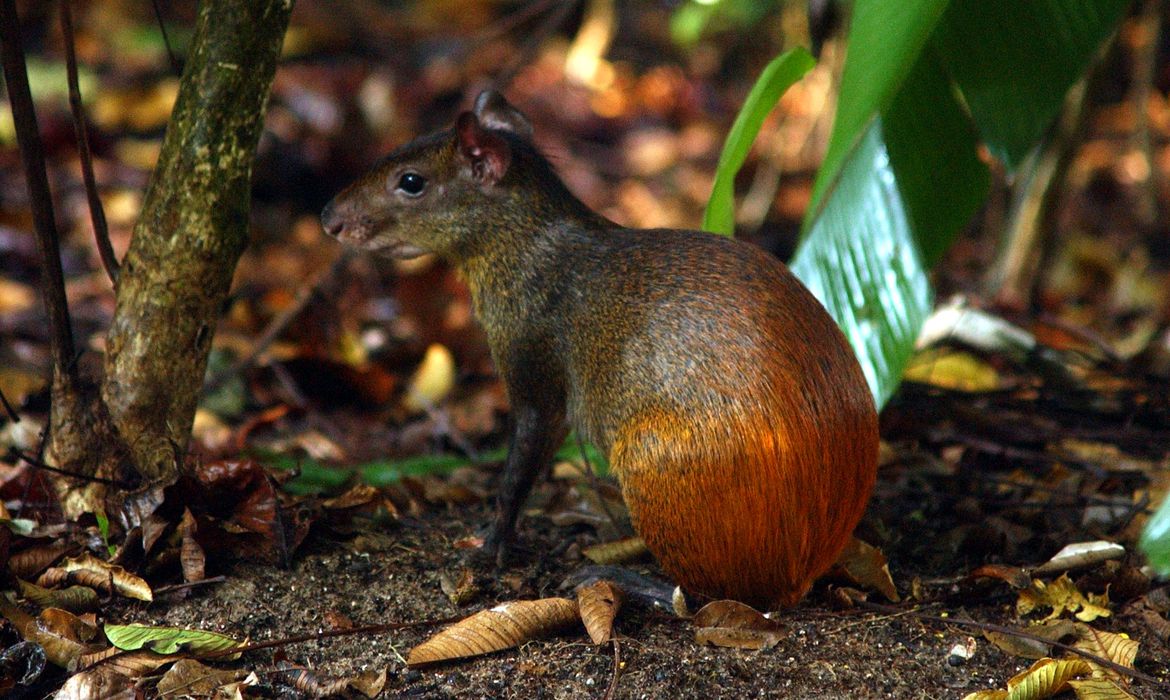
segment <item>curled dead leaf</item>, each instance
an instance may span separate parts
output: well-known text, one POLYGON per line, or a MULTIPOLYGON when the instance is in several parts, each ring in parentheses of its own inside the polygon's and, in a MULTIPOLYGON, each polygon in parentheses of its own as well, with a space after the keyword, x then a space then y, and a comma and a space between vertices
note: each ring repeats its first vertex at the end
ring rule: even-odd
POLYGON ((582 553, 585 557, 598 564, 605 565, 612 565, 625 563, 645 557, 649 552, 641 537, 631 537, 610 542, 602 543, 585 548, 582 553))
POLYGON ((609 581, 600 580, 578 589, 578 604, 582 621, 590 637, 595 644, 602 644, 612 640, 614 620, 624 598, 621 590, 609 581))
POLYGON ((41 573, 59 559, 68 551, 68 547, 64 545, 48 545, 46 546, 29 548, 16 553, 9 558, 7 567, 12 574, 18 578, 27 580, 41 573))
POLYGON ((154 599, 152 590, 145 580, 128 572, 120 566, 114 565, 87 554, 72 558, 66 559, 58 568, 69 573, 69 578, 83 585, 107 592, 115 592, 125 597, 150 602, 154 599))
POLYGON ((783 637, 783 626, 751 607, 737 601, 719 600, 706 605, 695 614, 693 621, 696 628, 695 637, 697 643, 717 646, 750 649, 764 649, 774 647, 783 637))
POLYGON ((206 557, 202 547, 197 541, 195 537, 198 527, 195 519, 190 510, 185 508, 178 530, 181 537, 180 558, 184 582, 201 581, 205 576, 206 557))
POLYGON ((97 610, 99 606, 98 596, 92 588, 81 586, 72 586, 58 590, 45 588, 17 579, 21 594, 24 598, 42 608, 61 608, 75 613, 93 611, 97 610))
POLYGON ((558 631, 570 625, 578 619, 578 607, 575 601, 562 598, 548 598, 532 601, 516 601, 499 605, 491 609, 479 612, 443 630, 412 649, 407 659, 408 667, 485 654, 513 647, 535 638, 558 631))
POLYGON ((994 564, 988 564, 975 568, 967 577, 968 581, 983 578, 993 578, 1004 582, 1013 588, 1018 590, 1028 588, 1031 583, 1031 579, 1023 568, 994 564))
POLYGON ((1119 559, 1125 555, 1125 548, 1119 544, 1105 541, 1094 541, 1070 544, 1065 546, 1049 560, 1034 570, 1033 574, 1054 574, 1091 566, 1110 560, 1119 559))
POLYGON ((878 591, 890 602, 900 602, 900 598, 891 576, 887 560, 881 550, 853 536, 839 556, 835 565, 848 579, 860 586, 878 591))

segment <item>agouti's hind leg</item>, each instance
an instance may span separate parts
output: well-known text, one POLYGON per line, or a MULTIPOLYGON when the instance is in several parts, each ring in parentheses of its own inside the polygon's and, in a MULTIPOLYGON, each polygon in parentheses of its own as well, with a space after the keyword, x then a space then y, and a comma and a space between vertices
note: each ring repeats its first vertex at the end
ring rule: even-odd
POLYGON ((501 568, 506 564, 509 546, 515 538, 515 529, 519 513, 537 478, 550 462, 567 434, 567 428, 560 413, 543 412, 532 407, 514 406, 512 416, 513 424, 509 450, 497 495, 497 512, 483 545, 474 558, 485 563, 493 562, 501 568))

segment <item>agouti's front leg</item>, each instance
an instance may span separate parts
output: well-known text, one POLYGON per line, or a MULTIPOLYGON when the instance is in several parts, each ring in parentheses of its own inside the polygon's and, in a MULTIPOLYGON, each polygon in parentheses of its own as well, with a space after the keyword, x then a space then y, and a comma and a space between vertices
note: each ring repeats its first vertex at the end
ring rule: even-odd
POLYGON ((476 558, 486 563, 493 561, 502 568, 507 560, 508 549, 514 538, 518 515, 537 478, 551 461, 556 451, 566 438, 567 430, 562 409, 549 406, 541 407, 513 399, 511 440, 504 470, 498 490, 496 515, 482 548, 476 558))

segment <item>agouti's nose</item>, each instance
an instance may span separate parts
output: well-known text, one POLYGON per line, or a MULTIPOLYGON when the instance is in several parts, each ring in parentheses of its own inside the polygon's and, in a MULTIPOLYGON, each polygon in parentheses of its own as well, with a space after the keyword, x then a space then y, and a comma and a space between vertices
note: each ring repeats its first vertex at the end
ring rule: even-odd
POLYGON ((323 210, 320 217, 323 228, 326 233, 331 236, 336 237, 341 233, 344 227, 344 222, 342 217, 337 215, 334 201, 330 201, 323 210))

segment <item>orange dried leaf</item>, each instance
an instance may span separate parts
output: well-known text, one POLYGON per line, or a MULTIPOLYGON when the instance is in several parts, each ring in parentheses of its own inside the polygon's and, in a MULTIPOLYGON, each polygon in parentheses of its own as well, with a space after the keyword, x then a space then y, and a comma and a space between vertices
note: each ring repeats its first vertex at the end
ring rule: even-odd
POLYGON ((987 564, 977 568, 968 575, 967 579, 990 578, 1001 580, 1017 590, 1029 587, 1031 580, 1026 571, 1022 568, 996 564, 987 564))
POLYGON ((783 626, 778 622, 767 617, 753 608, 740 602, 728 600, 720 600, 707 604, 696 613, 693 619, 696 629, 696 642, 700 644, 710 644, 716 646, 751 649, 762 649, 774 647, 783 637, 783 626))
POLYGON ((614 620, 621 605, 623 596, 621 590, 609 581, 600 580, 578 589, 578 604, 582 621, 590 637, 595 644, 602 644, 612 640, 614 620))
POLYGON ((576 602, 562 598, 549 598, 533 601, 519 601, 501 604, 494 608, 477 613, 443 630, 414 648, 406 659, 409 667, 485 654, 513 647, 535 638, 563 629, 578 619, 578 608, 576 602))

